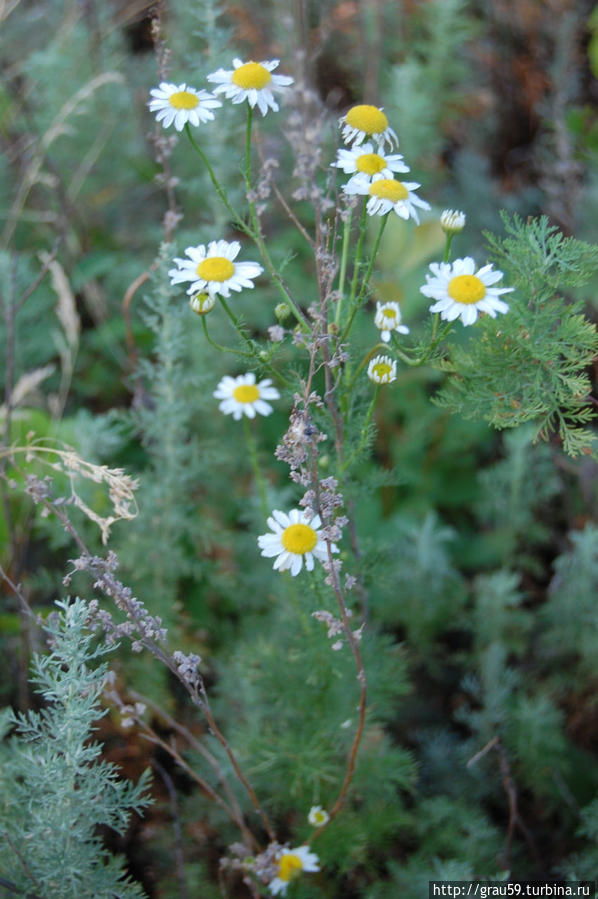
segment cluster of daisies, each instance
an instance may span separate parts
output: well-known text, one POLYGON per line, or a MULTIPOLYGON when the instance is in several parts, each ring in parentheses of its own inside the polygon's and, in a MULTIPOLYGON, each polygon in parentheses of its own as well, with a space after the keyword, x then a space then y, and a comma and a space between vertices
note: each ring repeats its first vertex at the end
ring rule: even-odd
POLYGON ((346 194, 367 196, 367 214, 382 216, 392 211, 405 220, 412 218, 419 224, 418 208, 429 210, 431 205, 417 196, 416 191, 421 185, 416 182, 403 181, 395 178, 395 173, 401 174, 410 172, 401 155, 390 152, 398 143, 397 135, 390 126, 383 110, 371 105, 358 105, 351 108, 341 119, 342 137, 351 148, 338 150, 337 159, 332 165, 352 176, 342 189, 346 194))
MULTIPOLYGON (((354 106, 340 119, 341 133, 346 146, 338 150, 334 166, 350 177, 343 187, 345 194, 367 196, 366 211, 370 216, 384 216, 392 212, 405 220, 412 219, 419 224, 418 209, 429 210, 431 206, 416 194, 421 184, 396 178, 410 172, 402 155, 395 152, 399 141, 382 108, 363 104, 354 106)), ((234 58, 232 70, 219 69, 206 77, 215 86, 213 92, 164 82, 151 91, 150 108, 165 128, 173 125, 179 132, 187 125, 197 126, 214 119, 214 110, 222 105, 217 95, 222 95, 236 104, 245 102, 265 115, 270 110, 279 110, 273 93, 285 90, 293 82, 291 77, 274 73, 280 61, 246 62, 234 58)), ((241 245, 238 241, 214 240, 205 245, 187 247, 183 258, 176 258, 169 274, 172 285, 186 283, 192 309, 202 315, 212 310, 219 295, 223 303, 232 293, 254 287, 254 281, 264 270, 256 261, 238 261, 241 245)), ((432 263, 421 293, 435 301, 429 310, 450 323, 459 317, 464 325, 473 324, 482 311, 493 317, 508 310, 508 305, 499 297, 512 289, 496 286, 503 274, 487 265, 477 270, 473 259, 468 257, 452 262, 432 263)), ((295 508, 287 513, 275 509, 268 519, 269 532, 257 538, 263 557, 274 558, 273 569, 297 575, 304 567, 311 572, 316 561, 325 562, 339 549, 324 538, 319 516, 310 517, 295 508)), ((221 411, 238 420, 272 413, 270 402, 281 397, 269 378, 258 382, 251 372, 236 377, 224 376, 214 393, 221 411)), ((377 303, 374 322, 384 343, 390 344, 393 334, 409 334, 397 302, 377 303)), ((387 354, 371 357, 367 370, 368 377, 377 384, 389 384, 396 380, 397 361, 387 354)), ((465 214, 447 209, 441 216, 441 226, 450 237, 464 228, 465 214)))
MULTIPOLYGON (((236 104, 247 102, 252 109, 257 106, 264 116, 270 109, 276 112, 279 108, 273 92, 283 90, 294 82, 290 76, 274 73, 280 60, 243 62, 235 57, 232 70, 221 68, 207 76, 207 81, 215 85, 212 92, 187 85, 164 82, 150 91, 149 107, 163 127, 167 128, 173 125, 178 132, 187 126, 196 126, 214 120, 214 110, 223 105, 217 95, 222 95, 236 104)), ((187 291, 192 309, 199 314, 205 314, 213 308, 217 294, 226 299, 231 293, 254 287, 253 280, 264 271, 258 262, 236 261, 241 248, 240 242, 218 240, 185 249, 186 258, 175 258, 176 267, 169 272, 172 284, 189 283, 187 291)))
MULTIPOLYGON (((342 137, 347 146, 339 150, 334 165, 350 176, 343 189, 346 194, 365 196, 367 214, 381 216, 394 212, 401 218, 419 223, 418 209, 430 210, 430 205, 416 194, 420 184, 395 178, 410 171, 401 154, 393 152, 399 141, 383 110, 371 105, 356 105, 340 119, 342 137)), ((222 105, 218 93, 238 104, 245 101, 262 112, 279 109, 273 92, 284 90, 293 82, 289 76, 273 74, 279 61, 245 62, 235 58, 232 70, 220 69, 208 76, 208 81, 217 84, 212 93, 187 86, 163 83, 151 92, 150 107, 164 127, 172 125, 179 131, 187 125, 198 125, 214 118, 213 110, 222 105)), ((238 241, 214 240, 205 245, 187 247, 183 258, 175 258, 169 274, 172 285, 186 283, 191 306, 199 315, 211 311, 218 296, 224 301, 231 293, 254 287, 254 280, 264 271, 260 263, 237 260, 242 247, 238 241)), ((477 270, 473 258, 467 257, 451 263, 432 263, 421 293, 436 301, 429 310, 450 322, 460 317, 464 325, 473 324, 481 311, 493 317, 508 310, 508 305, 498 297, 512 289, 495 286, 503 275, 489 264, 477 270)), ((324 539, 319 516, 310 517, 295 508, 288 513, 274 509, 268 520, 269 532, 257 538, 263 557, 274 558, 273 569, 297 575, 304 567, 311 572, 316 561, 326 562, 339 548, 324 539)), ((235 420, 272 413, 270 401, 281 397, 269 378, 258 382, 252 372, 235 377, 225 376, 214 393, 223 414, 231 414, 235 420)), ((409 334, 397 302, 377 303, 374 322, 384 343, 390 343, 393 334, 409 334)), ((376 384, 389 384, 396 380, 397 362, 389 355, 376 355, 368 361, 367 376, 376 384)), ((465 216, 459 211, 445 210, 440 222, 448 236, 464 228, 465 216)))
MULTIPOLYGON (((430 205, 416 194, 420 183, 400 180, 394 176, 410 172, 402 155, 392 152, 398 145, 398 139, 383 110, 372 105, 358 105, 351 108, 341 119, 342 136, 349 148, 338 149, 336 161, 331 164, 351 176, 342 189, 348 195, 362 195, 367 198, 366 211, 371 216, 383 216, 393 211, 404 220, 412 219, 419 225, 418 209, 430 210, 430 205)), ((477 270, 473 258, 467 257, 451 263, 432 263, 421 293, 436 301, 430 308, 430 312, 439 313, 441 319, 450 322, 460 318, 465 326, 475 323, 480 312, 485 312, 492 317, 507 312, 509 307, 499 296, 513 289, 494 286, 502 279, 502 273, 487 265, 477 270)), ((383 342, 390 342, 392 333, 407 334, 410 330, 402 323, 399 305, 395 301, 377 305, 374 321, 383 342)), ((377 355, 371 359, 367 372, 370 379, 379 384, 388 384, 396 379, 396 362, 386 355, 377 355)), ((441 216, 441 227, 450 238, 465 226, 465 214, 457 210, 445 210, 441 216)))
POLYGON ((243 62, 235 57, 232 70, 219 69, 207 76, 207 81, 216 85, 212 92, 203 89, 199 90, 184 83, 179 85, 163 82, 158 87, 151 90, 149 106, 150 110, 156 113, 156 120, 166 127, 170 127, 173 123, 176 130, 182 131, 186 124, 196 126, 214 119, 213 110, 223 105, 216 95, 222 94, 236 104, 242 103, 246 100, 253 109, 256 105, 264 116, 270 108, 276 112, 279 108, 273 93, 288 86, 294 81, 289 75, 272 74, 279 64, 279 60, 243 62))

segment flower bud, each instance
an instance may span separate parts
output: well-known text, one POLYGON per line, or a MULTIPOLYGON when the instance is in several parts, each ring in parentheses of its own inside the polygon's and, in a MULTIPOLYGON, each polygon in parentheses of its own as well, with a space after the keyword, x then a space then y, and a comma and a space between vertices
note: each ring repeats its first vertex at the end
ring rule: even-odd
POLYGON ((291 314, 291 310, 290 306, 286 303, 280 303, 276 305, 274 312, 276 317, 279 321, 283 321, 287 319, 291 314))
POLYGON ((191 309, 199 315, 204 315, 211 311, 215 304, 215 296, 204 292, 200 292, 191 296, 189 303, 191 309))
POLYGON ((461 232, 465 226, 466 222, 466 216, 464 212, 458 210, 446 209, 440 214, 440 224, 445 233, 450 234, 455 234, 461 232))

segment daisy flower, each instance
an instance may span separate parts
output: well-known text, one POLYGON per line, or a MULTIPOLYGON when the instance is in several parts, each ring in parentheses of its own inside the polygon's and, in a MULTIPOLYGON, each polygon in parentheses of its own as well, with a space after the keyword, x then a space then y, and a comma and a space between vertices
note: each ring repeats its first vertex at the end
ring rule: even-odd
POLYGON ((285 895, 289 884, 293 880, 303 872, 319 872, 319 859, 317 855, 309 851, 309 846, 305 845, 292 849, 282 849, 277 858, 278 866, 277 876, 269 883, 269 889, 273 895, 285 895))
POLYGON ((419 289, 424 295, 437 301, 429 310, 434 313, 440 313, 442 320, 452 321, 460 317, 464 326, 474 324, 480 312, 485 312, 495 319, 497 313, 506 313, 509 309, 508 304, 499 299, 500 295, 511 291, 515 288, 501 287, 493 287, 503 276, 502 271, 494 270, 490 263, 476 271, 475 262, 471 257, 456 260, 452 263, 433 263, 429 266, 433 276, 426 275, 427 284, 419 289))
POLYGON ((270 107, 275 112, 279 108, 274 98, 273 91, 283 89, 294 82, 290 76, 275 74, 271 74, 277 67, 279 63, 278 59, 258 63, 253 61, 244 63, 236 57, 233 61, 233 70, 220 69, 207 76, 207 80, 217 84, 213 91, 217 94, 222 93, 234 103, 240 103, 247 100, 252 108, 257 105, 264 117, 270 107))
POLYGON ((381 384, 391 383, 396 380, 396 360, 392 360, 387 356, 377 355, 370 360, 367 372, 369 378, 376 383, 381 384))
MULTIPOLYGON (((385 178, 393 179, 393 172, 405 173, 409 171, 409 167, 403 162, 403 156, 399 154, 391 155, 384 154, 379 146, 376 150, 371 142, 348 149, 339 149, 337 153, 337 161, 331 165, 340 168, 347 174, 356 175, 369 178, 370 182, 375 175, 385 178)), ((355 178, 351 178, 348 182, 346 187, 351 186, 355 178)))
POLYGON ((415 194, 415 190, 419 188, 421 184, 414 182, 404 182, 374 175, 372 180, 361 174, 357 174, 344 188, 346 193, 351 194, 368 195, 367 209, 368 215, 384 215, 393 210, 400 217, 406 220, 412 217, 419 225, 419 217, 415 207, 430 209, 430 205, 415 194))
POLYGON ((176 131, 182 131, 186 122, 197 127, 200 123, 215 119, 212 109, 222 107, 222 103, 212 94, 204 90, 197 90, 184 84, 179 85, 163 82, 159 86, 149 91, 152 98, 148 105, 150 110, 156 113, 156 121, 161 122, 164 128, 170 127, 174 123, 176 131))
POLYGON ((254 418, 257 413, 265 416, 271 414, 273 409, 265 400, 279 399, 280 395, 277 389, 271 386, 271 379, 265 379, 256 384, 255 374, 251 372, 234 378, 226 375, 220 382, 213 396, 223 401, 219 404, 219 409, 225 414, 232 414, 235 420, 240 420, 243 414, 250 418, 254 418))
MULTIPOLYGON (((261 555, 265 557, 276 557, 272 568, 282 571, 290 569, 291 575, 295 576, 301 571, 304 559, 307 571, 314 569, 314 557, 324 563, 328 558, 327 545, 322 535, 320 518, 317 514, 310 520, 304 510, 290 510, 288 515, 278 509, 273 511, 267 522, 272 532, 258 537, 258 545, 262 550, 261 555)), ((336 545, 331 543, 331 552, 338 552, 336 545)))
POLYGON ((241 248, 241 244, 237 241, 230 242, 219 240, 210 242, 207 248, 203 245, 186 248, 185 252, 190 259, 174 258, 177 268, 169 270, 172 285, 185 282, 191 282, 187 292, 190 296, 199 293, 206 292, 211 296, 220 294, 224 297, 230 297, 230 290, 240 292, 244 287, 253 288, 252 279, 260 275, 264 269, 257 262, 234 262, 241 248))
POLYGON ((342 137, 345 142, 354 146, 359 146, 370 135, 377 144, 383 146, 387 143, 391 148, 398 143, 397 135, 389 125, 387 117, 381 108, 371 105, 355 105, 339 120, 342 127, 342 137))
POLYGON ((389 342, 392 330, 404 334, 409 334, 409 328, 401 324, 401 314, 399 304, 395 302, 388 302, 383 304, 377 303, 375 321, 375 325, 381 332, 380 337, 385 342, 389 342))
POLYGON ((308 817, 308 822, 313 826, 321 826, 327 823, 330 819, 329 814, 319 805, 311 807, 308 817))

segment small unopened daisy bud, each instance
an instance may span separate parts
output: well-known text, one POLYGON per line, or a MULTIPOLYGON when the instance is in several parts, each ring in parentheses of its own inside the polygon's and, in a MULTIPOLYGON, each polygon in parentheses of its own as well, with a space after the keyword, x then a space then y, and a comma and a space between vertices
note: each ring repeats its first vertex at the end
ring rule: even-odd
POLYGON ((308 817, 308 822, 313 826, 322 826, 328 822, 330 818, 329 814, 319 805, 311 807, 308 817))
POLYGON ((189 304, 192 310, 199 315, 204 315, 210 312, 213 308, 215 304, 215 296, 205 292, 200 292, 193 295, 190 299, 189 304))
POLYGON ((466 222, 466 216, 464 212, 458 210, 446 209, 441 213, 440 219, 440 223, 443 230, 448 234, 455 234, 461 232, 465 226, 466 222))
POLYGON ((287 319, 291 314, 291 310, 290 306, 286 303, 280 303, 276 305, 274 312, 276 317, 279 321, 283 321, 287 319))
POLYGON ((368 366, 367 374, 370 379, 376 383, 381 384, 391 383, 396 380, 396 360, 392 360, 387 356, 378 355, 372 358, 368 366))

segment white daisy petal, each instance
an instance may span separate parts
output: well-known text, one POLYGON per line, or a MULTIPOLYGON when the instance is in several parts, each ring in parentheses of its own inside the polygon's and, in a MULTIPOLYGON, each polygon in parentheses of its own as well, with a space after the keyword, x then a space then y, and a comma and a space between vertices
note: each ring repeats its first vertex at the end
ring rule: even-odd
POLYGON ((258 399, 253 405, 256 412, 263 416, 267 416, 273 412, 273 408, 267 403, 260 399, 258 399))
POLYGON ((284 528, 288 527, 291 522, 287 514, 279 510, 273 510, 272 517, 284 528))

